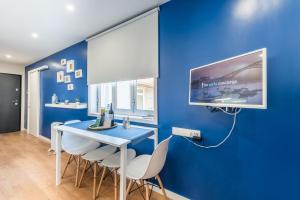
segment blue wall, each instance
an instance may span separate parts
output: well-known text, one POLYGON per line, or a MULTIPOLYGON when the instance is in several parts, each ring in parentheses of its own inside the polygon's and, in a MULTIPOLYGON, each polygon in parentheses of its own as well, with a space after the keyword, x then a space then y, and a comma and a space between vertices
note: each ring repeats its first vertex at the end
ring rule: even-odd
MULTIPOLYGON (((300 41, 299 9, 300 1, 280 1, 276 6, 272 0, 260 1, 259 6, 255 8, 253 15, 246 18, 248 12, 241 11, 244 16, 234 14, 239 2, 235 0, 218 0, 210 1, 188 0, 174 0, 162 6, 160 14, 160 55, 159 106, 159 114, 160 136, 165 138, 171 131, 171 126, 199 129, 203 132, 205 144, 215 144, 229 132, 233 118, 222 113, 210 113, 205 107, 188 106, 188 87, 189 69, 264 47, 268 48, 268 110, 244 109, 238 116, 236 128, 231 138, 220 148, 211 150, 199 149, 184 139, 176 137, 172 141, 166 166, 163 172, 163 178, 167 188, 192 199, 207 199, 211 200, 230 199, 300 199, 299 187, 300 171, 300 140, 298 116, 300 110, 298 106, 300 95, 300 59, 299 55, 300 41)), ((245 9, 249 9, 252 5, 247 5, 245 9)))
MULTIPOLYGON (((230 199, 300 199, 299 187, 300 171, 299 125, 296 116, 300 110, 298 106, 300 95, 299 63, 300 29, 299 21, 300 15, 299 11, 300 2, 291 0, 279 1, 279 5, 273 5, 275 1, 269 0, 260 1, 259 6, 254 10, 254 14, 247 18, 234 14, 239 1, 233 0, 218 0, 210 1, 188 0, 173 0, 161 7, 160 18, 160 77, 158 81, 159 131, 160 141, 171 133, 172 126, 200 129, 203 133, 205 145, 218 143, 228 132, 232 123, 232 117, 221 113, 211 113, 206 108, 188 105, 188 75, 190 68, 206 64, 243 53, 264 47, 268 48, 268 110, 245 109, 238 115, 237 124, 232 136, 224 145, 217 149, 199 149, 182 138, 176 137, 172 139, 166 165, 161 175, 166 188, 192 199, 207 199, 211 200, 230 199)), ((81 65, 86 73, 86 43, 82 42, 27 67, 26 70, 46 64, 50 66, 51 70, 42 72, 43 103, 50 101, 52 93, 57 93, 59 97, 72 99, 78 96, 85 102, 87 97, 86 76, 81 80, 76 80, 75 85, 76 89, 72 92, 66 91, 66 84, 58 85, 55 80, 60 58, 75 59, 77 67, 81 65)), ((59 113, 53 109, 43 109, 43 134, 49 136, 49 125, 52 120, 64 120, 76 118, 86 119, 86 110, 78 113, 72 111, 59 113)), ((147 141, 142 144, 136 146, 139 153, 151 152, 152 143, 147 141)), ((242 14, 250 13, 242 10, 242 14)), ((247 4, 246 8, 252 7, 247 4)))
POLYGON ((59 100, 63 101, 67 99, 74 103, 76 98, 79 98, 81 102, 87 103, 88 96, 87 83, 87 43, 83 41, 39 61, 26 67, 26 84, 27 82, 27 72, 35 68, 45 65, 49 65, 49 70, 42 71, 40 79, 41 85, 41 119, 42 135, 49 138, 51 133, 50 126, 53 121, 58 121, 62 122, 73 119, 77 119, 84 120, 88 119, 87 114, 87 109, 80 110, 51 108, 43 106, 47 103, 51 103, 51 98, 54 92, 57 95, 59 100), (60 59, 65 59, 69 60, 73 59, 75 62, 75 69, 83 69, 83 78, 75 79, 74 73, 70 73, 71 77, 71 80, 74 85, 74 91, 67 91, 67 84, 63 83, 56 83, 56 72, 64 70, 66 76, 66 67, 60 65, 60 59))

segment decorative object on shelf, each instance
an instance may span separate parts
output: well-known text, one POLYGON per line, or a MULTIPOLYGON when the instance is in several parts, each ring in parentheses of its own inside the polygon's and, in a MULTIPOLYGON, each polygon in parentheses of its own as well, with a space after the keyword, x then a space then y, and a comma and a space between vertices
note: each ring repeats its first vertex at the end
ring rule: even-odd
POLYGON ((69 104, 69 100, 65 100, 64 102, 66 106, 67 105, 69 104))
POLYGON ((51 103, 52 101, 52 104, 57 104, 58 102, 58 98, 56 94, 54 93, 52 96, 51 101, 52 99, 51 103))
POLYGON ((126 117, 123 118, 123 126, 125 129, 129 129, 130 127, 130 120, 128 115, 126 119, 126 117))
POLYGON ((64 82, 64 71, 58 71, 57 74, 57 83, 61 83, 64 82))
POLYGON ((75 103, 78 105, 80 105, 80 98, 78 96, 75 100, 75 103))
POLYGON ((79 70, 75 70, 75 78, 82 78, 82 69, 77 69, 79 70))
POLYGON ((67 87, 68 90, 70 91, 74 90, 74 85, 72 84, 68 84, 67 87))
POLYGON ((66 83, 70 83, 71 81, 71 77, 72 76, 68 75, 64 77, 64 82, 66 83))
POLYGON ((74 60, 68 60, 67 63, 67 73, 69 73, 74 72, 75 68, 74 64, 74 60))
POLYGON ((66 59, 61 59, 61 64, 62 66, 66 65, 67 61, 66 59))

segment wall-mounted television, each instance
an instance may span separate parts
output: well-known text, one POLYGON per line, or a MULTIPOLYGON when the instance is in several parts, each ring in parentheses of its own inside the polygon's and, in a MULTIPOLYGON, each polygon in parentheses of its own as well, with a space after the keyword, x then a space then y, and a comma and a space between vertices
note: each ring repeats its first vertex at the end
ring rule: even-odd
POLYGON ((252 108, 267 109, 267 52, 265 48, 261 49, 209 64, 191 69, 190 72, 189 97, 189 105, 198 105, 216 107, 252 108))

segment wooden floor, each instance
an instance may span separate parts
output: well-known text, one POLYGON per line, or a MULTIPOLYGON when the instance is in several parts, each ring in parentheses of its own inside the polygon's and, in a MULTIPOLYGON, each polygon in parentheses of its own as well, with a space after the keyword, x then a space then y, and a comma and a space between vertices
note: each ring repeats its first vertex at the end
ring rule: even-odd
MULTIPOLYGON (((45 200, 74 200, 78 199, 82 200, 87 199, 92 199, 92 181, 91 177, 84 180, 81 188, 74 188, 74 170, 73 166, 68 169, 67 173, 60 186, 55 186, 55 155, 47 153, 50 144, 40 139, 22 132, 13 133, 0 134, 0 199, 11 200, 45 200)), ((99 199, 108 200, 113 199, 113 184, 109 176, 104 182, 99 199)), ((134 200, 143 199, 137 190, 136 192, 130 195, 128 199, 134 200)), ((67 159, 66 153, 62 153, 62 167, 64 167, 67 159)), ((163 199, 159 194, 153 193, 151 200, 163 199)))

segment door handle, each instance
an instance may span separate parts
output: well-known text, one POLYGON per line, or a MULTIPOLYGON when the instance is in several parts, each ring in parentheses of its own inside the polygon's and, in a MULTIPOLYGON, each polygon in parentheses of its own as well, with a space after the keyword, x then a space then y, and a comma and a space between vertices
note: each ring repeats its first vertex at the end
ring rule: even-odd
POLYGON ((14 100, 12 100, 12 104, 13 102, 15 106, 16 106, 20 105, 18 104, 18 100, 16 99, 14 100))

